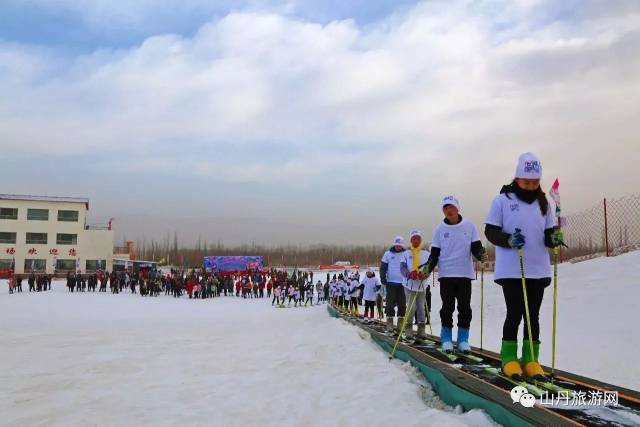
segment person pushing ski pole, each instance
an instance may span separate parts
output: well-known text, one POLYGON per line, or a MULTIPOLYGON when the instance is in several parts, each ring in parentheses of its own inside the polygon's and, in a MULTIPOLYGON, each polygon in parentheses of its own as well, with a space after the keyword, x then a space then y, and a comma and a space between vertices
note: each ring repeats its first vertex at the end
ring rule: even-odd
POLYGON ((382 284, 386 289, 386 327, 389 332, 392 332, 394 328, 394 318, 397 309, 397 329, 400 329, 405 315, 406 305, 406 300, 403 286, 404 278, 400 269, 400 265, 404 258, 405 246, 403 236, 397 236, 394 240, 393 244, 383 255, 380 266, 380 280, 382 284))
POLYGON ((541 188, 542 166, 540 161, 533 153, 524 153, 519 157, 514 180, 510 184, 503 187, 499 195, 495 197, 485 221, 485 234, 488 240, 496 246, 496 256, 494 281, 502 288, 507 311, 504 323, 501 350, 502 369, 505 375, 514 378, 524 375, 534 378, 544 377, 544 372, 538 360, 540 347, 539 332, 539 312, 544 294, 544 289, 551 283, 551 268, 548 248, 552 248, 562 244, 561 236, 555 226, 553 214, 545 194, 541 188), (518 328, 524 317, 525 324, 523 329, 522 360, 518 360, 518 328))
POLYGON ((413 230, 410 234, 410 246, 404 253, 404 258, 401 263, 401 271, 406 280, 404 284, 406 301, 415 301, 415 304, 410 304, 404 320, 406 325, 404 327, 406 335, 409 339, 413 337, 413 332, 412 323, 414 315, 417 311, 417 339, 420 340, 426 338, 425 323, 426 318, 425 303, 425 291, 429 286, 428 278, 429 274, 423 272, 421 268, 427 261, 429 257, 429 252, 423 248, 422 233, 418 230, 413 230))

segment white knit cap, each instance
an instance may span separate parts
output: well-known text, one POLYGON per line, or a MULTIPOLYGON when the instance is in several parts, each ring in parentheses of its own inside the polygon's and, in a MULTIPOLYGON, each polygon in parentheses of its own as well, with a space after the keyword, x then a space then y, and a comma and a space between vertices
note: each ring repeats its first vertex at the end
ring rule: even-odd
POLYGON ((459 202, 456 197, 452 195, 448 195, 443 198, 441 206, 443 207, 447 205, 451 205, 455 206, 459 211, 460 207, 459 202))
POLYGON ((542 175, 542 166, 540 161, 537 156, 530 152, 519 155, 518 163, 515 174, 515 178, 534 179, 540 179, 542 175))
POLYGON ((415 236, 420 236, 422 239, 422 234, 420 230, 415 229, 410 232, 410 239, 414 237, 415 236))
POLYGON ((405 239, 401 236, 396 236, 394 240, 393 246, 400 246, 405 247, 404 240, 405 239))

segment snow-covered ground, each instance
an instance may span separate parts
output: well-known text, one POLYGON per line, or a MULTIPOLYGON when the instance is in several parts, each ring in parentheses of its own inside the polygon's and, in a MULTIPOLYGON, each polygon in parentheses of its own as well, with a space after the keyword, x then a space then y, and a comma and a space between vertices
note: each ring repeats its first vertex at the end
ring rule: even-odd
MULTIPOLYGON (((358 328, 328 316, 325 307, 274 309, 267 300, 247 300, 231 297, 200 301, 167 297, 149 298, 128 294, 66 293, 62 282, 55 283, 53 292, 8 295, 5 281, 0 282, 0 344, 3 368, 0 372, 0 389, 5 397, 0 400, 0 425, 40 426, 111 425, 387 425, 492 425, 491 420, 481 411, 460 414, 442 404, 417 372, 405 364, 393 361, 358 328)), ((576 264, 561 264, 559 271, 558 341, 557 367, 634 389, 640 389, 640 366, 631 362, 640 350, 636 308, 640 293, 640 251, 611 258, 601 258, 576 264)), ((498 351, 505 310, 500 288, 485 274, 484 348, 498 351)), ((552 287, 548 288, 541 312, 542 362, 551 364, 552 287)), ((474 282, 472 344, 480 345, 480 282, 474 282)), ((435 284, 432 309, 434 333, 439 333, 439 284, 435 284)))
POLYGON ((81 293, 67 294, 62 282, 54 283, 53 292, 8 295, 6 283, 2 282, 0 297, 0 343, 2 366, 0 373, 0 426, 88 426, 259 425, 296 426, 300 425, 369 426, 400 425, 485 426, 494 425, 485 413, 478 411, 460 414, 443 405, 414 369, 397 361, 389 362, 385 353, 357 328, 328 315, 325 306, 291 309, 272 308, 269 301, 224 297, 211 300, 192 300, 167 297, 149 298, 128 294, 81 293))

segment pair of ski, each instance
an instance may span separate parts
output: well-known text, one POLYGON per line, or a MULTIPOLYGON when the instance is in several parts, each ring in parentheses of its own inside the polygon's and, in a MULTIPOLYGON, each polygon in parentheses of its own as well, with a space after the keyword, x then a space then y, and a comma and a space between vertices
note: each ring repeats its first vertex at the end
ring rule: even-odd
MULTIPOLYGON (((481 368, 486 372, 502 379, 516 386, 523 386, 533 395, 538 398, 542 397, 545 392, 557 393, 562 392, 567 393, 569 397, 573 395, 573 390, 560 386, 547 379, 542 380, 540 379, 526 377, 522 378, 514 378, 506 376, 501 369, 484 364, 484 360, 481 357, 468 353, 453 351, 446 351, 441 348, 436 341, 427 339, 423 340, 410 340, 403 337, 400 341, 417 349, 436 350, 446 357, 452 363, 466 362, 481 368)), ((386 331, 384 335, 397 337, 397 334, 386 331)))
MULTIPOLYGON (((469 353, 454 351, 446 351, 441 348, 438 342, 435 341, 428 338, 422 338, 410 339, 403 335, 400 340, 403 344, 411 346, 417 349, 422 349, 435 350, 443 355, 452 363, 457 363, 467 361, 475 363, 482 363, 483 359, 480 357, 469 353)), ((397 338, 397 333, 386 331, 381 332, 388 336, 397 338)))
MULTIPOLYGON (((537 398, 541 398, 546 393, 558 393, 562 392, 567 393, 569 397, 573 396, 574 390, 566 388, 552 382, 548 379, 543 380, 539 379, 526 377, 522 378, 513 378, 505 375, 500 368, 486 364, 483 358, 470 353, 456 352, 458 351, 447 352, 440 347, 439 343, 434 340, 428 339, 415 340, 409 339, 404 334, 401 338, 401 342, 419 350, 423 349, 429 351, 435 350, 439 352, 453 364, 464 362, 465 365, 475 370, 481 370, 505 381, 515 386, 520 386, 524 387, 533 395, 537 398)), ((397 338, 397 332, 392 332, 386 329, 386 326, 377 321, 367 322, 361 318, 355 318, 361 323, 376 330, 386 336, 397 338)))
MULTIPOLYGON (((483 363, 484 360, 480 357, 467 352, 463 352, 455 350, 447 351, 443 349, 437 342, 430 340, 424 340, 429 342, 426 345, 426 346, 435 347, 442 354, 452 363, 458 363, 464 360, 476 363, 483 363)), ((425 346, 425 343, 416 342, 415 346, 418 348, 425 346)))
POLYGON ((538 398, 542 397, 546 393, 567 393, 568 397, 573 397, 575 391, 558 385, 552 382, 548 379, 539 379, 527 377, 519 377, 515 378, 505 375, 500 369, 493 367, 484 367, 485 371, 505 380, 513 385, 525 387, 531 394, 538 398))

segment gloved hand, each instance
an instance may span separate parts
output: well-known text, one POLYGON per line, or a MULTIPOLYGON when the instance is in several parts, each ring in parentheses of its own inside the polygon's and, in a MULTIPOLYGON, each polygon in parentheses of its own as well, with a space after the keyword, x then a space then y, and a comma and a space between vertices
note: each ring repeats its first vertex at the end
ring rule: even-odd
POLYGON ((514 248, 520 249, 521 248, 525 245, 525 236, 521 233, 521 229, 517 228, 516 228, 514 233, 509 237, 508 242, 511 247, 514 248))
POLYGON ((424 272, 425 271, 421 271, 419 272, 418 273, 418 279, 421 281, 427 279, 429 276, 430 275, 424 272))
POLYGON ((555 229, 555 230, 551 236, 551 239, 553 247, 564 246, 566 247, 566 244, 564 242, 564 237, 562 231, 559 229, 555 229))
POLYGON ((408 276, 409 279, 412 280, 418 280, 418 271, 414 270, 415 271, 410 272, 408 276))

